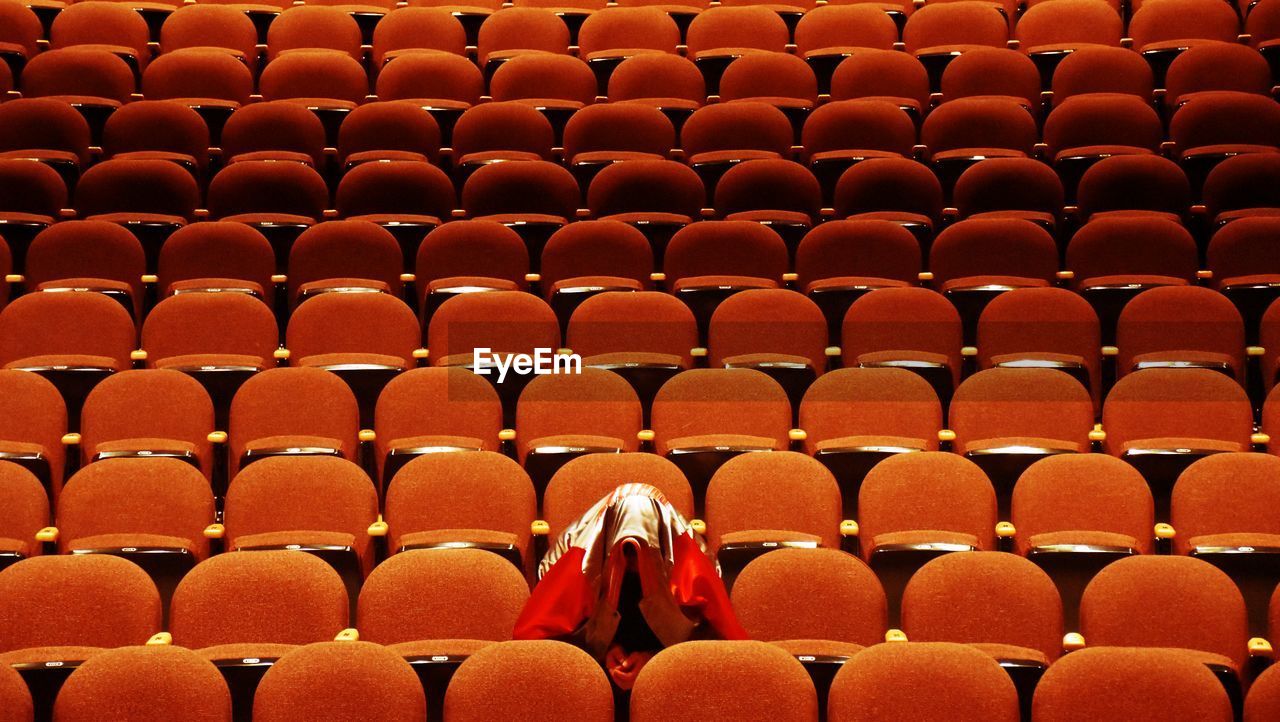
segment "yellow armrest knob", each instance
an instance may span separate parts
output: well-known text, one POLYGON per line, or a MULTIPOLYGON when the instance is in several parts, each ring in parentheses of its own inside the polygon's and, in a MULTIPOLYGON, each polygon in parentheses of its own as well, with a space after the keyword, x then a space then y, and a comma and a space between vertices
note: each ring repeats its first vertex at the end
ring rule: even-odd
POLYGON ((1267 352, 1265 347, 1257 346, 1248 346, 1246 349, 1247 356, 1254 357, 1258 357, 1265 356, 1267 352))
POLYGON ((141 276, 141 282, 145 284, 154 284, 158 282, 158 276, 154 274, 145 274, 141 276))
POLYGON ((142 362, 147 360, 148 355, 146 351, 142 349, 138 349, 130 352, 130 361, 142 362))
POLYGON ((804 442, 807 438, 807 434, 803 429, 795 428, 789 430, 788 435, 789 440, 796 442, 804 442))
POLYGON ((25 279, 23 275, 19 274, 6 274, 5 277, 5 282, 10 283, 23 283, 25 279))
POLYGON ((549 534, 550 528, 548 523, 543 520, 535 520, 531 525, 531 532, 533 535, 544 536, 549 534))
POLYGON ((997 523, 995 529, 997 537, 1002 538, 1013 538, 1016 534, 1016 529, 1012 523, 1006 521, 997 523))
POLYGON ((937 437, 940 442, 952 442, 956 439, 956 435, 954 431, 947 429, 939 430, 937 437))
POLYGON ((918 275, 918 280, 922 282, 926 282, 934 280, 934 274, 931 272, 920 272, 918 275))
POLYGON ((270 279, 272 283, 278 284, 282 284, 287 283, 288 279, 287 275, 281 274, 273 274, 270 279))
POLYGON ((1118 347, 1114 346, 1103 346, 1101 349, 1101 354, 1105 357, 1111 356, 1113 357, 1118 355, 1119 351, 1118 347))
POLYGON ((857 522, 853 520, 848 519, 842 521, 840 524, 840 532, 842 536, 849 537, 857 537, 860 532, 860 528, 857 522))
POLYGON ((59 530, 55 526, 50 526, 41 529, 36 532, 35 539, 40 542, 45 543, 54 543, 58 540, 59 530))
POLYGON ((907 642, 908 640, 907 636, 901 629, 888 629, 885 634, 884 639, 886 643, 895 642, 907 642))
POLYGON ((648 429, 644 429, 637 432, 637 439, 642 442, 652 442, 655 437, 654 431, 648 429))
POLYGON ((290 351, 286 348, 277 348, 273 353, 273 357, 277 360, 288 360, 290 357, 290 351))
POLYGON ((388 524, 379 516, 378 520, 368 526, 367 532, 370 537, 385 537, 388 532, 388 524))
POLYGON ((1255 637, 1248 640, 1248 649, 1250 656, 1272 658, 1274 651, 1272 645, 1267 639, 1259 637, 1255 637))
POLYGON ((824 349, 824 355, 829 358, 838 358, 842 356, 842 348, 839 346, 829 346, 824 349))
POLYGON ((359 641, 359 633, 357 629, 353 628, 347 628, 338 633, 335 637, 333 641, 346 642, 352 642, 359 641))
POLYGON ((516 437, 516 431, 513 429, 501 429, 498 436, 500 441, 513 441, 516 437))
POLYGON ((537 273, 529 273, 525 275, 525 281, 528 283, 537 283, 541 281, 541 275, 537 273))
POLYGON ((172 645, 172 635, 168 632, 159 632, 148 639, 145 646, 167 646, 172 645))
POLYGON ((223 524, 219 523, 215 523, 207 526, 203 531, 203 536, 208 539, 222 539, 225 535, 225 528, 223 524))
POLYGON ((1106 441, 1106 433, 1103 429, 1101 424, 1095 424, 1093 429, 1088 434, 1089 441, 1102 442, 1106 441))
POLYGON ((1196 276, 1198 279, 1209 280, 1213 278, 1213 274, 1212 270, 1199 270, 1196 272, 1196 276))
POLYGON ((696 358, 700 358, 708 356, 708 350, 704 347, 695 347, 690 350, 690 356, 696 358))
POLYGON ((419 348, 412 351, 412 357, 416 360, 422 361, 423 360, 427 360, 429 357, 429 350, 425 348, 419 348))
POLYGON ((376 439, 376 432, 371 429, 361 429, 358 434, 358 440, 361 442, 366 442, 373 443, 376 439))
POLYGON ((971 346, 966 346, 961 348, 961 356, 968 358, 976 357, 978 355, 978 351, 977 347, 971 346))
POLYGON ((61 441, 64 446, 77 445, 81 443, 81 435, 78 433, 69 433, 62 436, 61 441))
POLYGON ((1257 433, 1251 435, 1251 443, 1255 445, 1266 445, 1270 443, 1271 437, 1265 433, 1257 433))
POLYGON ((1086 644, 1084 637, 1080 634, 1075 632, 1064 635, 1062 644, 1064 651, 1073 651, 1084 648, 1086 644))
POLYGON ((655 272, 650 274, 650 278, 652 282, 664 282, 666 279, 666 274, 661 272, 655 272))
POLYGON ((1059 271, 1055 274, 1057 279, 1062 280, 1074 280, 1074 272, 1069 270, 1064 271, 1059 271))
POLYGON ((690 521, 690 525, 693 531, 699 534, 706 534, 706 525, 704 520, 700 519, 694 519, 690 521))
POLYGON ((794 282, 798 280, 798 274, 793 272, 783 273, 782 278, 783 282, 794 282))
POLYGON ((399 276, 401 283, 412 283, 416 281, 416 275, 412 273, 404 273, 399 276))
POLYGON ((1157 539, 1173 539, 1176 535, 1176 530, 1170 524, 1164 523, 1157 523, 1154 528, 1154 532, 1157 539))
POLYGON ((223 444, 227 443, 228 435, 226 431, 213 431, 208 434, 207 439, 210 443, 217 444, 223 444))

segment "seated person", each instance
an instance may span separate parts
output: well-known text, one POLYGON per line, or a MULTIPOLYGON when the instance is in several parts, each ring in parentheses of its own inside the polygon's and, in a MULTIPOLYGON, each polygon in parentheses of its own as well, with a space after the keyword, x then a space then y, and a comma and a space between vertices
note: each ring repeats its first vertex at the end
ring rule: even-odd
POLYGON ((624 484, 598 502, 556 539, 538 567, 539 581, 514 630, 515 639, 555 639, 579 645, 603 664, 615 686, 628 691, 643 665, 661 648, 692 639, 745 639, 747 635, 737 621, 715 565, 706 555, 704 542, 657 488, 643 484, 624 484))

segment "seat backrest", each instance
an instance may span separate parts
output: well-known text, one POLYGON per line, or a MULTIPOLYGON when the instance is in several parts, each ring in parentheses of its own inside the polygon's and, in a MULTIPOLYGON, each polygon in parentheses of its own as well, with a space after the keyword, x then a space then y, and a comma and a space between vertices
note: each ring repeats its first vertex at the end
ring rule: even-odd
POLYGON ((840 669, 832 683, 828 705, 828 719, 832 722, 849 722, 862 718, 868 709, 892 719, 920 718, 953 720, 957 722, 1013 722, 1020 719, 1017 691, 1007 674, 990 655, 967 645, 939 642, 901 642, 875 645, 851 657, 840 669))
POLYGON ((768 719, 780 722, 813 722, 818 719, 817 700, 813 685, 802 665, 779 647, 757 641, 692 641, 663 649, 642 668, 633 688, 631 699, 631 719, 640 722, 668 719, 672 709, 683 709, 694 715, 711 719, 768 719))

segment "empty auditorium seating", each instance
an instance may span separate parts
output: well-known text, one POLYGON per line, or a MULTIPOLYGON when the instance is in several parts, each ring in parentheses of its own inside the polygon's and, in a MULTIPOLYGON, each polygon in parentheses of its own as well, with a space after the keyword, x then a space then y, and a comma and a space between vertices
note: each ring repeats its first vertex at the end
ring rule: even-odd
POLYGON ((502 420, 501 402, 491 383, 463 368, 445 367, 413 369, 397 376, 388 382, 379 396, 375 412, 376 456, 380 482, 384 489, 398 469, 417 456, 444 450, 468 450, 497 451, 502 420))
POLYGON ((1032 463, 1046 456, 1064 453, 1083 453, 1089 450, 1088 436, 1094 416, 1094 405, 1088 391, 1075 379, 1054 369, 1038 368, 993 368, 978 372, 961 383, 950 402, 948 422, 955 435, 953 449, 982 468, 995 484, 1002 511, 1007 512, 1010 493, 1018 476, 1032 463))
POLYGON ((219 554, 201 563, 188 573, 175 591, 171 605, 169 630, 175 645, 192 649, 218 667, 232 692, 235 714, 248 715, 254 703, 254 691, 266 668, 298 646, 332 639, 349 624, 349 603, 340 576, 324 562, 303 552, 281 550, 219 554))
POLYGON ((92 292, 117 301, 135 318, 140 318, 144 299, 142 277, 146 269, 143 246, 127 228, 104 220, 84 220, 54 224, 37 235, 28 249, 25 270, 26 281, 32 290, 55 292, 92 292))
POLYGON ((783 451, 769 454, 744 454, 727 460, 713 475, 706 491, 705 514, 709 550, 714 551, 727 584, 753 559, 774 549, 785 547, 819 547, 839 549, 841 513, 840 491, 831 473, 820 464, 804 454, 783 451))
POLYGON ((1187 557, 1135 556, 1116 561, 1099 572, 1089 584, 1081 600, 1080 631, 1090 646, 1160 648, 1165 655, 1190 659, 1208 667, 1238 700, 1240 696, 1239 678, 1248 659, 1246 611, 1244 601, 1229 576, 1205 562, 1187 557))
POLYGON ((520 392, 531 378, 531 374, 511 373, 501 380, 492 357, 522 354, 534 357, 539 349, 558 349, 561 334, 554 311, 542 300, 530 294, 509 290, 502 290, 485 293, 464 293, 453 296, 440 305, 431 319, 426 335, 430 365, 435 366, 460 366, 481 374, 494 384, 503 400, 506 419, 514 421, 515 404, 520 392), (488 349, 490 357, 477 359, 477 349, 488 349))
POLYGON ((695 223, 684 227, 673 235, 665 251, 663 266, 667 287, 692 309, 702 331, 707 328, 716 306, 728 295, 751 288, 777 288, 788 265, 787 248, 778 233, 764 225, 744 220, 695 223))
POLYGON ((156 715, 182 716, 194 719, 229 720, 231 713, 231 697, 226 684, 214 666, 194 652, 170 645, 149 645, 108 650, 88 660, 69 677, 57 697, 54 713, 58 719, 76 722, 97 719, 104 715, 121 721, 144 720, 156 715))
POLYGON ((49 512, 50 504, 45 488, 33 473, 13 463, 0 464, 0 476, 4 481, 3 489, 0 493, 4 503, 0 515, 0 570, 28 557, 38 555, 42 550, 36 539, 37 532, 45 526, 50 518, 49 512))
POLYGON ((797 54, 813 68, 818 80, 818 90, 825 92, 831 89, 831 74, 844 60, 868 48, 891 50, 898 37, 898 30, 888 9, 871 3, 814 7, 795 25, 794 32, 797 54))
POLYGON ((796 286, 815 302, 827 318, 829 340, 835 345, 840 339, 843 320, 848 308, 858 297, 878 288, 902 287, 916 283, 922 265, 920 245, 911 233, 896 223, 880 219, 827 221, 805 235, 795 252, 796 286))
POLYGON ((1208 215, 1218 226, 1242 217, 1261 215, 1274 215, 1274 211, 1267 210, 1278 205, 1272 195, 1275 186, 1272 180, 1280 169, 1280 159, 1269 153, 1246 153, 1222 161, 1210 171, 1202 190, 1203 199, 1208 215))
POLYGON ((1124 647, 1106 647, 1080 650, 1066 657, 1048 671, 1037 687, 1033 709, 1034 719, 1049 722, 1084 719, 1115 715, 1132 718, 1151 716, 1183 717, 1224 722, 1233 718, 1231 700, 1211 672, 1195 660, 1167 654, 1165 650, 1124 647))
POLYGON ((234 477, 240 468, 260 458, 279 455, 314 455, 335 456, 350 460, 356 459, 359 412, 356 398, 343 380, 331 372, 315 368, 299 367, 268 369, 249 378, 236 393, 231 405, 228 443, 230 476, 234 477))
POLYGON ((1180 476, 1174 487, 1171 509, 1171 521, 1177 534, 1174 538, 1174 552, 1206 560, 1230 574, 1244 596, 1249 613, 1251 635, 1266 636, 1266 609, 1278 580, 1261 559, 1245 550, 1269 547, 1276 529, 1270 519, 1257 513, 1271 504, 1270 500, 1277 491, 1274 475, 1280 460, 1267 454, 1230 453, 1209 456, 1191 465, 1180 476))
POLYGON ((1157 519, 1163 521, 1166 517, 1169 492, 1178 474, 1196 459, 1215 453, 1248 450, 1252 428, 1250 404, 1246 395, 1234 380, 1220 373, 1205 369, 1183 369, 1153 368, 1133 372, 1121 379, 1108 394, 1103 410, 1103 426, 1106 431, 1105 451, 1138 467, 1151 486, 1156 499, 1157 519))
POLYGON ((277 267, 283 270, 287 264, 289 247, 298 235, 321 218, 328 203, 328 191, 323 178, 313 169, 302 163, 247 160, 231 164, 218 172, 208 186, 207 205, 212 219, 242 222, 256 228, 268 237, 275 251, 277 267))
POLYGON ((773 551, 749 563, 736 578, 732 594, 734 609, 744 627, 753 638, 769 642, 798 656, 814 658, 801 660, 812 669, 843 662, 866 647, 882 642, 886 627, 886 602, 878 581, 866 565, 850 554, 834 549, 787 548, 773 551))
POLYGON ((837 722, 862 718, 868 710, 874 710, 877 718, 886 719, 923 715, 952 720, 977 722, 981 720, 1009 722, 1020 719, 1017 692, 1013 683, 995 660, 982 652, 959 643, 898 642, 876 645, 852 657, 837 674, 832 683, 827 719, 837 722))
POLYGON ((835 216, 841 218, 889 220, 904 226, 923 242, 930 240, 941 219, 943 207, 943 189, 937 177, 924 165, 908 159, 874 158, 859 163, 842 174, 835 187, 833 199, 835 216))
POLYGON ((608 680, 590 655, 573 646, 554 640, 523 640, 490 645, 468 658, 451 680, 444 702, 444 713, 448 719, 469 722, 491 719, 493 715, 506 716, 545 713, 556 714, 559 710, 572 709, 579 719, 603 722, 614 719, 612 692, 608 680))
POLYGON ((642 668, 631 694, 630 718, 636 722, 650 722, 668 718, 671 701, 677 699, 690 714, 725 719, 762 716, 781 722, 803 722, 816 719, 818 702, 813 685, 801 664, 785 651, 773 645, 757 641, 692 641, 663 650, 642 668))
POLYGON ((1014 290, 997 296, 982 312, 977 327, 978 364, 980 368, 1050 368, 1069 374, 1091 391, 1096 405, 1102 397, 1101 377, 1100 334, 1096 313, 1080 296, 1060 288, 1028 288, 1014 290))
POLYGON ((678 374, 662 385, 654 400, 651 417, 655 452, 665 456, 679 466, 689 480, 700 510, 705 489, 715 471, 730 458, 739 454, 786 450, 792 414, 785 390, 765 374, 755 369, 726 369, 695 369, 678 374))
POLYGON ((492 163, 482 166, 469 176, 461 192, 461 205, 469 217, 493 220, 515 228, 530 248, 530 258, 536 271, 542 247, 553 232, 572 220, 575 216, 580 196, 577 182, 568 170, 547 160, 513 163, 492 163))
POLYGON ((1107 214, 1086 224, 1072 238, 1066 249, 1065 265, 1072 273, 1071 284, 1094 308, 1099 318, 1103 343, 1113 343, 1116 325, 1125 305, 1139 293, 1152 287, 1186 285, 1194 281, 1199 263, 1195 240, 1185 228, 1171 218, 1145 214, 1107 214))
POLYGON ((109 555, 50 555, 28 558, 0 572, 0 640, 0 665, 22 667, 28 688, 37 690, 34 701, 36 711, 47 719, 57 690, 76 666, 106 649, 143 644, 161 629, 162 604, 155 586, 143 570, 127 560, 109 555))
POLYGON ((353 293, 331 292, 321 294, 298 307, 290 318, 286 336, 291 362, 296 365, 330 370, 348 383, 362 405, 362 428, 368 428, 373 423, 373 411, 378 395, 392 377, 417 365, 415 358, 421 338, 420 326, 412 310, 402 300, 385 293, 353 293))
POLYGON ((799 425, 805 432, 805 450, 830 469, 840 484, 845 518, 854 518, 861 480, 875 464, 891 454, 938 449, 937 435, 942 425, 942 410, 936 394, 925 380, 907 370, 889 367, 838 369, 825 375, 810 387, 799 407, 799 425))
MULTIPOLYGON (((196 111, 185 105, 170 101, 144 100, 127 104, 108 119, 103 130, 103 154, 109 158, 140 160, 169 160, 186 168, 200 179, 208 162, 209 130, 205 121, 196 111)), ((153 164, 134 166, 156 174, 165 173, 153 164)), ((192 210, 199 201, 199 194, 193 194, 192 210)), ((128 176, 117 176, 114 182, 125 182, 128 176)))
POLYGON ((584 366, 606 369, 620 375, 631 383, 639 397, 647 417, 654 396, 664 382, 680 372, 694 367, 693 351, 698 347, 698 330, 694 315, 685 304, 667 294, 655 292, 606 292, 586 298, 572 315, 565 334, 566 346, 581 356, 584 366))
POLYGON ((540 279, 545 295, 561 320, 562 326, 566 325, 574 310, 587 298, 599 292, 648 290, 652 288, 653 254, 649 241, 640 230, 617 220, 599 220, 570 223, 551 235, 541 255, 540 279))
POLYGON ((516 463, 493 452, 479 451, 465 454, 424 453, 397 472, 386 494, 386 518, 389 529, 388 549, 394 554, 414 550, 464 547, 485 550, 505 558, 519 568, 527 570, 532 564, 530 526, 535 515, 536 498, 532 482, 516 463))
POLYGON ((136 327, 128 312, 117 302, 101 294, 73 290, 64 292, 28 294, 10 303, 0 314, 0 357, 6 368, 34 371, 53 381, 65 399, 72 429, 77 427, 80 407, 85 397, 96 383, 113 372, 128 369, 131 353, 136 347, 136 327))
POLYGON ((1045 164, 1029 158, 992 158, 969 167, 959 177, 953 190, 953 200, 961 218, 1014 218, 1030 220, 1044 227, 1052 233, 1056 229, 1064 198, 1063 184, 1054 171, 1045 164))
POLYGON ((285 549, 306 551, 317 555, 338 570, 349 589, 354 590, 374 566, 374 549, 370 528, 377 519, 378 501, 376 490, 360 467, 350 461, 313 455, 307 458, 276 458, 259 463, 236 474, 227 490, 224 515, 226 547, 231 551, 285 549))
POLYGON ((1231 8, 1196 0, 1177 0, 1173 3, 1151 3, 1135 9, 1129 23, 1129 33, 1133 41, 1133 49, 1143 54, 1156 72, 1158 78, 1180 52, 1189 48, 1216 42, 1235 43, 1239 29, 1239 20, 1234 12, 1222 12, 1231 8))
POLYGON ((868 471, 859 493, 859 536, 861 555, 877 573, 885 587, 890 607, 890 624, 896 624, 902 591, 912 573, 931 558, 950 552, 994 550, 997 515, 996 495, 990 481, 978 466, 962 457, 943 452, 929 451, 892 455, 868 471))
POLYGON ((1154 545, 1154 514, 1151 493, 1145 480, 1137 470, 1120 460, 1101 454, 1061 454, 1047 457, 1030 466, 1019 478, 1013 492, 1010 519, 1014 527, 1014 549, 1044 569, 1054 580, 1061 595, 1066 629, 1076 630, 1080 596, 1086 584, 1100 568, 1113 561, 1130 555, 1152 553, 1154 545))
POLYGON ((66 180, 73 180, 78 177, 81 168, 87 166, 89 161, 90 128, 88 122, 68 104, 53 99, 28 97, 0 104, 0 151, 5 159, 34 159, 51 166, 66 180))
POLYGON ((471 719, 578 716, 842 719, 914 717, 1055 719, 1272 717, 1269 676, 1243 702, 1276 628, 1272 485, 1280 442, 1280 103, 1280 0, 722 0, 320 0, 0 1, 0 463, 0 589, 0 660, 18 671, 0 678, 0 719, 253 718, 255 686, 277 659, 287 658, 257 700, 262 720, 323 716, 471 719), (557 642, 511 643, 514 623, 566 529, 623 482, 656 487, 711 558, 753 643, 674 644, 646 664, 633 693, 609 683, 611 662, 557 642), (108 659, 75 673, 58 712, 54 693, 83 660, 108 659))
POLYGON ((1165 286, 1150 289, 1136 296, 1124 308, 1117 324, 1117 373, 1122 376, 1136 370, 1148 368, 1205 368, 1218 371, 1244 382, 1244 325, 1239 313, 1226 297, 1212 290, 1200 287, 1165 286))
POLYGON ((10 252, 12 269, 16 274, 24 270, 27 248, 34 236, 54 223, 67 203, 67 190, 63 180, 56 170, 46 164, 0 156, 0 219, 0 228, 10 252))
POLYGON ((206 50, 216 50, 243 62, 251 69, 256 67, 258 58, 256 28, 246 13, 235 8, 216 4, 198 4, 189 6, 181 6, 168 15, 160 29, 160 44, 165 54, 185 49, 206 50))
POLYGON ((826 371, 826 324, 820 309, 813 301, 794 291, 762 288, 745 290, 731 296, 717 306, 710 320, 708 336, 708 364, 713 367, 757 369, 769 375, 786 390, 793 407, 797 408, 809 385, 826 371))
POLYGON ((940 294, 924 288, 886 288, 866 294, 853 303, 844 317, 842 336, 842 358, 845 366, 877 367, 902 367, 927 379, 945 404, 949 400, 953 389, 960 381, 962 326, 959 312, 940 294))
MULTIPOLYGON (((694 111, 681 128, 680 139, 687 161, 701 176, 709 191, 713 191, 719 178, 735 163, 755 159, 785 158, 789 155, 793 137, 793 129, 785 114, 776 107, 757 100, 744 100, 739 102, 710 105, 694 111)), ((728 10, 763 10, 763 8, 724 8, 728 10)))
POLYGON ((376 644, 354 641, 336 641, 306 645, 283 655, 263 676, 253 701, 253 719, 280 722, 317 715, 370 716, 389 719, 402 719, 408 722, 423 722, 427 719, 425 695, 412 668, 394 653, 376 644))
POLYGON ((611 163, 602 169, 592 178, 587 191, 587 205, 594 218, 617 220, 631 224, 645 233, 654 249, 655 265, 661 267, 667 242, 678 229, 699 218, 707 197, 703 182, 696 172, 680 162, 657 160, 630 160, 625 163, 611 163))
POLYGON ((887 50, 860 51, 841 63, 832 74, 830 92, 833 100, 866 99, 881 99, 895 104, 918 123, 930 107, 930 79, 925 67, 911 55, 887 50))
POLYGON ((533 378, 521 392, 517 408, 515 428, 517 455, 540 491, 557 469, 570 459, 583 454, 639 451, 639 436, 642 425, 642 408, 636 393, 626 379, 602 369, 584 368, 579 373, 546 375, 533 378))
POLYGON ((214 462, 212 445, 209 438, 214 431, 214 415, 213 404, 201 384, 190 376, 171 369, 124 370, 103 380, 88 395, 83 406, 80 430, 82 463, 119 458, 173 458, 191 465, 208 477, 212 475, 214 462))
POLYGON ((1058 251, 1051 235, 1043 228, 1028 220, 1017 218, 983 218, 965 220, 951 226, 939 233, 930 250, 929 261, 935 287, 957 307, 965 325, 966 339, 975 339, 978 319, 987 303, 1002 292, 1018 288, 1043 287, 1053 283, 1058 269, 1058 251))

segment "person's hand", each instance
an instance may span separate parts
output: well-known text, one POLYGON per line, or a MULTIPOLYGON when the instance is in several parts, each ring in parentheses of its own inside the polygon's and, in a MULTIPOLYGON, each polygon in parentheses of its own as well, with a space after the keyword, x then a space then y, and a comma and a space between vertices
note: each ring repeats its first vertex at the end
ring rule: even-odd
POLYGON ((639 651, 626 654, 620 646, 615 646, 610 648, 606 656, 606 663, 610 675, 614 682, 620 689, 627 690, 631 689, 640 671, 652 656, 652 653, 639 651))

